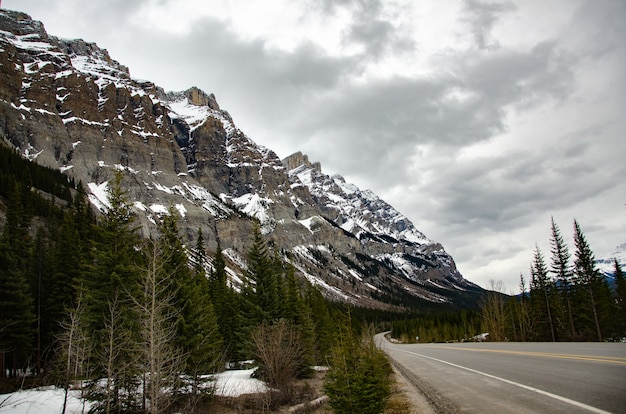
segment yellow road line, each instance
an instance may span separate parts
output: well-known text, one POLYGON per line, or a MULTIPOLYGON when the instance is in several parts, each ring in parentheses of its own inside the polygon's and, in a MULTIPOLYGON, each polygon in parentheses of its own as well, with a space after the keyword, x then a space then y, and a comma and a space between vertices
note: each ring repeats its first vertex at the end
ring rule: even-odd
POLYGON ((491 349, 476 349, 460 347, 451 347, 433 346, 433 348, 446 349, 453 349, 476 352, 500 353, 507 354, 512 354, 529 356, 542 357, 567 359, 584 360, 599 362, 619 364, 626 365, 626 358, 605 356, 591 356, 568 354, 560 354, 540 352, 522 351, 495 350, 491 349))

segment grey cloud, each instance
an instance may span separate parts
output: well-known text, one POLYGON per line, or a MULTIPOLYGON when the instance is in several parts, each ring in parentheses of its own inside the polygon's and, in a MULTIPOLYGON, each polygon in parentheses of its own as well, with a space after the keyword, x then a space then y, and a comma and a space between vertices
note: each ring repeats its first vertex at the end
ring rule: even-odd
POLYGON ((481 49, 493 49, 499 47, 497 41, 491 39, 490 32, 496 22, 501 14, 515 10, 516 6, 512 2, 489 3, 477 0, 465 0, 464 19, 469 23, 476 45, 481 49))

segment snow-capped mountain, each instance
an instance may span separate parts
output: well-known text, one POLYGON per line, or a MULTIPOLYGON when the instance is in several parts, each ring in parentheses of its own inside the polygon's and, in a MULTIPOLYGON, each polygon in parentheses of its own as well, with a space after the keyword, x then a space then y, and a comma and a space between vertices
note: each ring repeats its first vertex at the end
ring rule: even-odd
POLYGON ((22 13, 2 10, 0 16, 0 131, 2 142, 15 148, 25 157, 73 176, 88 188, 93 205, 102 211, 107 209, 106 187, 116 171, 124 171, 124 187, 128 190, 145 235, 153 231, 160 214, 179 214, 186 241, 191 244, 201 228, 209 249, 215 249, 219 241, 229 260, 229 272, 235 286, 241 281, 252 229, 258 223, 270 246, 294 265, 300 276, 319 286, 327 296, 368 306, 402 302, 418 298, 433 302, 451 302, 481 290, 460 275, 451 256, 441 246, 418 231, 408 219, 370 191, 357 188, 338 176, 328 177, 321 168, 299 152, 281 161, 272 150, 257 144, 237 128, 230 114, 219 107, 215 97, 194 87, 182 92, 167 92, 150 82, 133 79, 128 69, 111 58, 105 50, 82 40, 67 40, 49 36, 41 23, 22 13))
POLYGON ((616 247, 614 252, 610 255, 596 260, 596 264, 603 275, 608 279, 611 284, 614 282, 615 266, 615 259, 617 260, 623 272, 626 270, 624 267, 626 264, 626 243, 622 243, 616 247))

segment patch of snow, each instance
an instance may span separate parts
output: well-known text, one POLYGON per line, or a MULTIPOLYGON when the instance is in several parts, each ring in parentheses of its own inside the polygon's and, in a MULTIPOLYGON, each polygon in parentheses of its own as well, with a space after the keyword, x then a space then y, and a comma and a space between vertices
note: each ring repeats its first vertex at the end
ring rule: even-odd
POLYGON ((87 184, 90 193, 88 197, 91 203, 95 206, 101 211, 107 211, 111 207, 109 199, 108 186, 108 181, 101 184, 91 183, 87 184))
MULTIPOLYGON (((4 394, 0 396, 0 401, 4 402, 0 409, 0 413, 21 414, 38 414, 59 413, 62 411, 64 399, 64 390, 56 387, 43 387, 39 388, 22 390, 8 394, 4 394)), ((66 414, 77 414, 89 411, 92 404, 87 401, 83 401, 80 397, 80 391, 76 390, 69 390, 66 409, 66 414)))
POLYGON ((181 216, 182 217, 184 218, 186 215, 187 211, 184 205, 182 204, 176 204, 175 207, 181 216))
POLYGON ((163 205, 159 204, 151 204, 149 207, 150 210, 155 213, 160 214, 167 215, 170 213, 169 212, 168 208, 163 205))
POLYGON ((236 198, 231 199, 233 203, 240 208, 242 212, 258 219, 262 223, 266 223, 271 217, 267 210, 270 203, 273 204, 273 200, 262 197, 255 193, 249 193, 236 198))
POLYGON ((133 204, 133 206, 139 210, 144 212, 147 211, 147 207, 141 202, 139 201, 135 201, 133 204))
POLYGON ((246 394, 264 393, 270 390, 265 383, 255 378, 252 378, 252 375, 257 368, 242 370, 235 370, 225 371, 214 376, 216 380, 215 387, 215 394, 219 396, 232 397, 237 397, 246 394))

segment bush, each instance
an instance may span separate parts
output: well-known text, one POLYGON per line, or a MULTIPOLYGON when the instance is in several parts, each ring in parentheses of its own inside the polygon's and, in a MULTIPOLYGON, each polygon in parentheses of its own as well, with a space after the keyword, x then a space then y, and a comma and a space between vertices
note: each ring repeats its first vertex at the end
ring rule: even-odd
POLYGON ((361 338, 355 337, 348 329, 344 329, 339 339, 338 344, 333 350, 330 362, 330 369, 326 377, 324 389, 329 398, 329 404, 337 414, 350 413, 376 414, 382 413, 391 394, 391 388, 389 376, 392 371, 386 355, 375 346, 372 336, 366 335, 361 338))

